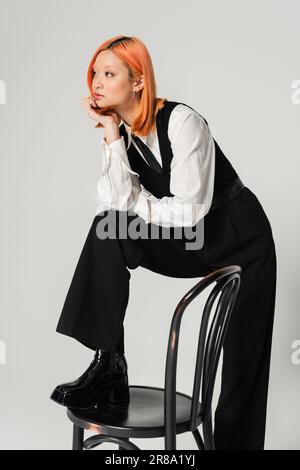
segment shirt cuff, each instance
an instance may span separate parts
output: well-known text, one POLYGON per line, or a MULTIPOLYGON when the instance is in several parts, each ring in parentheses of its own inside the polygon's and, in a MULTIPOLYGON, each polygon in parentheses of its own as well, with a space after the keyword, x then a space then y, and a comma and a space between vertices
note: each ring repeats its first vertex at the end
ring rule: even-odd
POLYGON ((106 155, 109 160, 117 159, 121 159, 124 166, 127 170, 130 173, 138 176, 139 178, 139 174, 131 169, 125 145, 124 137, 122 135, 120 138, 108 144, 107 143, 104 137, 102 138, 101 143, 101 144, 104 148, 106 155))

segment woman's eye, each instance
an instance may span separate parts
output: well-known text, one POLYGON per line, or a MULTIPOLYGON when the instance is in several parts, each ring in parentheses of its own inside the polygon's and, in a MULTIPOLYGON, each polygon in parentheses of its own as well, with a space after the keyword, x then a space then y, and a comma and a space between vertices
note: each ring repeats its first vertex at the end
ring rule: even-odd
MULTIPOLYGON (((92 73, 95 77, 96 76, 98 72, 92 71, 92 73)), ((110 72, 106 72, 105 74, 109 74, 113 76, 114 74, 110 72)))

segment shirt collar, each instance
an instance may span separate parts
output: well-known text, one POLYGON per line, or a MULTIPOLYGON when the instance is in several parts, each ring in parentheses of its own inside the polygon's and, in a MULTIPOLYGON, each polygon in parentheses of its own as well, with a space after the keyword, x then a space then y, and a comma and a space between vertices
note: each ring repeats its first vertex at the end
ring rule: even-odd
MULTIPOLYGON (((130 146, 132 141, 131 132, 131 127, 126 124, 125 123, 121 118, 121 124, 124 124, 125 129, 127 133, 128 139, 127 150, 128 150, 130 146)), ((151 139, 150 133, 145 136, 139 136, 139 137, 144 143, 149 145, 149 143, 151 139)))

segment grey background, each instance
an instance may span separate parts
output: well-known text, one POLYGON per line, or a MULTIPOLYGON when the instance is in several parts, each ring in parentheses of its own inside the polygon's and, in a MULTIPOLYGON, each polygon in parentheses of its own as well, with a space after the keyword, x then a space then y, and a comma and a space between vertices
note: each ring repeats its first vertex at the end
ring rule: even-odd
MULTIPOLYGON (((71 446, 71 423, 65 415, 66 409, 48 399, 56 384, 77 378, 91 361, 93 352, 73 339, 56 333, 55 328, 76 264, 96 210, 96 185, 101 163, 100 143, 101 133, 81 108, 80 99, 87 95, 86 70, 93 53, 104 40, 119 34, 138 36, 145 42, 153 59, 159 96, 187 103, 205 116, 215 137, 245 183, 259 198, 271 223, 277 251, 278 280, 267 420, 266 449, 300 449, 299 425, 300 366, 292 363, 292 342, 300 338, 299 317, 298 245, 299 233, 299 127, 300 105, 292 102, 292 83, 299 78, 299 1, 189 1, 185 2, 89 1, 2 1, 0 5, 0 79, 6 83, 6 104, 0 105, 1 203, 1 289, 0 302, 1 320, 0 339, 6 343, 6 364, 0 365, 0 448, 5 449, 65 449, 71 446)), ((131 272, 130 298, 125 320, 125 344, 130 384, 163 386, 166 348, 170 322, 175 308, 181 297, 199 280, 168 278, 140 268, 131 272)), ((179 353, 178 390, 190 394, 197 338, 202 302, 191 307, 182 326, 182 336, 179 353)), ((189 433, 177 437, 177 449, 196 449, 195 442, 189 433)), ((163 449, 163 439, 139 440, 134 443, 145 449, 163 449)), ((98 449, 116 449, 108 444, 98 449)))

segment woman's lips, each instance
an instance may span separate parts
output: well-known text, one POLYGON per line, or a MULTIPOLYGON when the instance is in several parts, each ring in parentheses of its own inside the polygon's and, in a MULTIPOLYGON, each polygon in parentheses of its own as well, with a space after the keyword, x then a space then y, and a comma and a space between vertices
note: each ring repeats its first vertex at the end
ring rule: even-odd
POLYGON ((104 97, 104 95, 96 94, 95 92, 95 96, 96 98, 100 98, 104 97))

